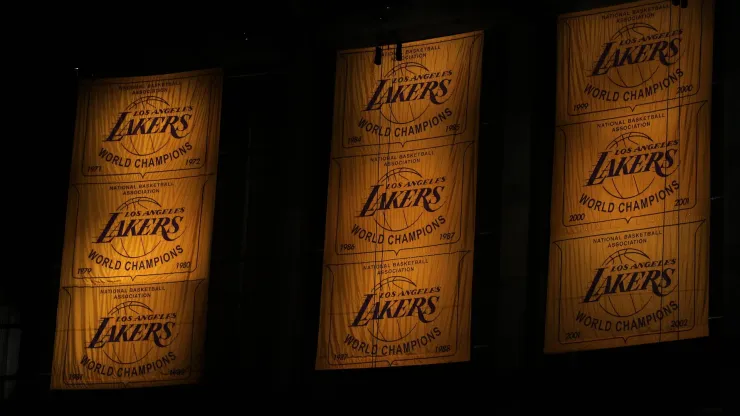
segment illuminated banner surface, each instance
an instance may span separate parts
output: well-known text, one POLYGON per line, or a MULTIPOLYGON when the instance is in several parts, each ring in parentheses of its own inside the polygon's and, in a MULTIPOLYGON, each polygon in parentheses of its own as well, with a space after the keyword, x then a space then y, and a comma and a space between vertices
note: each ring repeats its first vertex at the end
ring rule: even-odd
POLYGON ((214 173, 217 160, 218 122, 220 118, 220 78, 215 78, 209 70, 164 76, 117 79, 91 82, 83 86, 78 104, 77 127, 72 179, 73 183, 93 180, 159 178, 214 173))
POLYGON ((673 6, 671 1, 642 1, 592 11, 562 15, 558 23, 558 44, 557 125, 566 124, 575 120, 594 119, 617 115, 636 114, 655 109, 665 109, 668 105, 709 100, 711 93, 713 10, 712 0, 698 0, 689 2, 688 8, 673 6))
POLYGON ((713 2, 707 0, 689 2, 688 8, 674 7, 670 1, 643 1, 602 9, 565 15, 559 18, 557 108, 554 153, 550 251, 545 352, 556 352, 615 347, 707 336, 708 332, 709 153, 711 95, 713 2))
POLYGON ((52 388, 59 389, 140 387, 196 382, 202 372, 202 358, 219 135, 222 77, 220 69, 166 75, 82 81, 78 94, 78 107, 68 201, 52 380, 52 388))
POLYGON ((403 44, 403 59, 399 62, 395 61, 395 46, 384 47, 381 65, 374 65, 375 48, 344 51, 338 54, 335 94, 334 156, 345 154, 340 149, 351 152, 366 149, 370 153, 377 153, 377 145, 413 143, 419 148, 468 139, 477 133, 480 75, 478 68, 481 53, 482 31, 468 34, 403 44))
POLYGON ((127 285, 63 288, 60 309, 66 310, 66 316, 60 316, 59 330, 64 336, 59 357, 61 385, 68 388, 78 387, 97 388, 120 387, 122 383, 132 387, 140 385, 176 384, 188 381, 202 369, 202 337, 204 333, 207 280, 198 280, 142 285, 127 285))
POLYGON ((338 53, 332 156, 329 180, 320 325, 316 369, 359 368, 442 363, 469 360, 470 310, 473 255, 480 83, 483 32, 474 32, 403 44, 403 60, 395 61, 395 46, 384 46, 381 65, 374 64, 375 48, 345 51, 338 53))
POLYGON ((183 178, 151 181, 85 184, 73 185, 70 189, 69 210, 74 216, 75 230, 67 236, 68 242, 74 249, 69 251, 70 257, 64 259, 65 269, 73 279, 98 279, 101 283, 104 278, 107 283, 156 275, 160 279, 171 280, 176 273, 183 279, 202 278, 206 272, 199 273, 198 265, 202 262, 207 268, 210 251, 210 221, 202 221, 211 217, 215 190, 215 176, 209 175, 183 178))

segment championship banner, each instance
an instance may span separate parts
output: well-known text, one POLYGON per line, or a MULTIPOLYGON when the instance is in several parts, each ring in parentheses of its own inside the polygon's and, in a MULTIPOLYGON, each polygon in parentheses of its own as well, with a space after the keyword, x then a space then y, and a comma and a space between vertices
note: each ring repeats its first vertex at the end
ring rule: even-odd
POLYGON ((483 32, 472 32, 464 34, 403 44, 401 62, 395 61, 395 45, 383 46, 381 65, 374 64, 375 48, 341 51, 337 56, 332 157, 349 155, 378 153, 379 145, 387 145, 384 149, 399 150, 425 148, 464 141, 472 141, 478 136, 480 69, 483 32))
POLYGON ((222 74, 220 70, 203 70, 169 75, 81 81, 78 96, 78 107, 68 201, 52 377, 52 389, 94 389, 156 386, 197 382, 202 373, 208 279, 219 138, 222 74))
POLYGON ((708 245, 705 221, 699 221, 677 225, 663 226, 553 241, 550 275, 556 277, 559 286, 549 288, 560 302, 551 302, 548 307, 548 333, 557 334, 555 350, 571 351, 585 349, 606 348, 683 339, 705 335, 708 306, 706 278, 707 251, 699 249, 708 245))
POLYGON ((56 388, 109 388, 180 384, 189 381, 202 372, 202 338, 205 332, 205 313, 207 289, 207 279, 146 285, 126 285, 62 288, 59 307, 66 312, 59 316, 58 335, 64 337, 54 355, 55 367, 59 366, 54 382, 56 388))
POLYGON ((330 265, 327 266, 330 281, 328 335, 333 338, 327 344, 327 356, 324 365, 328 368, 372 367, 440 362, 466 355, 461 349, 470 347, 464 336, 468 333, 469 320, 462 313, 461 303, 470 302, 470 297, 461 292, 460 284, 464 274, 472 274, 472 257, 469 253, 457 252, 386 261, 330 265))
POLYGON ((381 65, 374 64, 375 48, 339 52, 337 59, 334 124, 328 198, 320 323, 316 369, 336 369, 398 366, 468 361, 470 354, 470 303, 472 286, 480 83, 483 32, 470 33, 403 44, 401 62, 395 60, 395 45, 383 47, 381 65))
POLYGON ((395 253, 429 249, 439 246, 449 246, 458 242, 463 234, 465 199, 468 195, 466 188, 475 163, 473 143, 467 142, 415 151, 389 152, 382 156, 362 156, 335 158, 333 162, 338 173, 336 187, 336 216, 332 216, 335 222, 327 225, 327 229, 335 232, 333 254, 337 256, 353 256, 384 251, 395 253), (378 168, 379 160, 396 160, 404 162, 401 168, 378 168), (341 213, 349 213, 355 215, 338 215, 341 213))
POLYGON ((215 177, 210 175, 165 180, 74 185, 70 187, 68 205, 71 232, 66 235, 65 245, 70 247, 63 260, 63 287, 92 284, 130 283, 135 281, 170 280, 174 278, 186 280, 207 278, 210 250, 211 221, 215 191, 215 177))
POLYGON ((216 173, 221 97, 221 76, 210 70, 159 76, 82 81, 78 95, 77 119, 71 183, 169 178, 216 173))
POLYGON ((559 22, 558 80, 551 216, 551 238, 545 340, 545 353, 616 347, 708 336, 708 260, 710 196, 709 165, 713 13, 712 0, 689 1, 687 9, 673 5, 671 1, 647 1, 560 16, 559 22))
POLYGON ((710 121, 709 105, 705 102, 633 115, 561 126, 556 129, 556 157, 554 165, 552 220, 552 236, 558 238, 629 227, 662 225, 665 220, 684 222, 695 219, 696 212, 708 212, 710 195, 708 186, 703 185, 705 172, 699 172, 699 167, 709 166, 709 137, 707 133, 710 121))
POLYGON ((709 100, 711 96, 713 17, 713 0, 690 0, 687 8, 673 5, 671 0, 653 1, 631 2, 624 5, 564 15, 559 18, 558 29, 557 125, 629 114, 638 114, 651 110, 665 109, 671 103, 685 104, 709 100))

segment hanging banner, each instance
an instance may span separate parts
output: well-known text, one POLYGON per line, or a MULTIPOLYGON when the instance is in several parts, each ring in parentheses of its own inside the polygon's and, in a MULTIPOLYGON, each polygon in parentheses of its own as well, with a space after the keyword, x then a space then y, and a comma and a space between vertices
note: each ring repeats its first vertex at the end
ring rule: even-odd
POLYGON ((402 150, 425 148, 464 141, 470 141, 478 135, 481 48, 483 37, 482 31, 416 42, 402 43, 402 61, 395 61, 396 45, 383 45, 381 65, 374 64, 375 48, 341 51, 337 56, 332 157, 349 155, 378 153, 379 145, 388 145, 383 149, 402 150))
POLYGON ((140 387, 197 382, 203 371, 203 347, 219 135, 222 77, 221 70, 206 70, 168 75, 80 81, 78 107, 68 201, 52 377, 52 389, 90 389, 140 387))
POLYGON ((71 213, 69 227, 75 231, 67 235, 67 243, 74 249, 64 253, 70 255, 63 259, 64 286, 86 284, 85 279, 109 283, 140 280, 149 276, 170 280, 178 274, 178 279, 204 278, 208 271, 198 267, 201 263, 208 266, 210 253, 210 222, 215 194, 215 176, 209 175, 165 180, 72 185, 70 189, 68 209, 71 213))
POLYGON ((72 183, 89 182, 109 182, 113 180, 135 180, 179 177, 214 173, 216 168, 221 96, 221 79, 209 70, 161 76, 83 81, 79 93, 76 132, 72 169, 72 183))
POLYGON ((683 9, 669 1, 642 1, 620 6, 561 16, 559 23, 559 70, 552 189, 550 260, 545 337, 545 353, 615 347, 708 336, 709 147, 711 95, 713 2, 696 0, 683 9))
POLYGON ((321 329, 322 345, 326 350, 317 366, 324 368, 358 368, 443 362, 467 355, 462 349, 469 348, 469 342, 464 338, 469 332, 469 320, 461 304, 470 302, 470 296, 461 292, 462 277, 472 274, 472 255, 468 252, 452 253, 358 263, 327 265, 326 270, 330 292, 327 300, 328 320, 321 329))
POLYGON ((470 355, 470 307, 475 216, 478 129, 483 32, 470 33, 402 44, 402 61, 395 61, 396 46, 383 46, 380 65, 375 65, 375 48, 344 51, 338 53, 334 121, 328 196, 320 324, 316 363, 317 370, 398 366, 466 361, 470 355))
POLYGON ((326 228, 335 232, 333 254, 339 256, 353 256, 384 251, 395 253, 423 250, 439 246, 449 246, 458 242, 463 234, 468 183, 474 164, 474 143, 469 142, 411 151, 389 152, 382 155, 335 158, 334 162, 338 176, 336 203, 337 212, 346 214, 333 217, 334 222, 326 228))
POLYGON ((556 130, 556 152, 561 158, 554 160, 553 203, 553 237, 557 238, 622 228, 661 225, 666 220, 681 214, 681 222, 688 221, 695 212, 705 212, 709 207, 709 188, 699 184, 704 178, 698 166, 707 166, 709 159, 704 149, 708 149, 709 108, 706 101, 662 110, 646 112, 642 114, 560 126, 556 130))
POLYGON ((62 288, 59 308, 67 313, 59 316, 58 333, 62 339, 53 360, 59 366, 54 382, 54 388, 114 388, 178 384, 196 379, 202 371, 203 337, 205 330, 205 312, 207 289, 207 279, 143 285, 126 285, 62 288))
POLYGON ((706 319, 708 310, 706 278, 708 261, 707 251, 700 249, 708 245, 705 221, 677 224, 554 241, 550 273, 560 285, 549 288, 558 302, 552 302, 548 308, 548 332, 556 345, 548 345, 551 351, 568 351, 611 347, 683 339, 706 335, 706 319))
POLYGON ((710 100, 711 92, 713 16, 713 0, 692 0, 686 9, 673 5, 670 0, 656 1, 632 2, 624 5, 564 15, 558 20, 558 39, 557 126, 579 120, 590 120, 626 114, 637 114, 652 110, 665 109, 669 101, 680 99, 681 104, 710 100))

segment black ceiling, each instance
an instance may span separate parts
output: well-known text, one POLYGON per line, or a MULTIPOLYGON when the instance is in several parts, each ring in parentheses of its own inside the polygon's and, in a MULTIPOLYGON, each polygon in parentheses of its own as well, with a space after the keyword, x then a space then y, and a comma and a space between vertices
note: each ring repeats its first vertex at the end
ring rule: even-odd
POLYGON ((324 2, 266 0, 259 2, 233 2, 228 5, 171 3, 149 4, 143 7, 117 3, 102 3, 90 8, 62 8, 34 18, 32 24, 12 29, 10 48, 18 50, 21 62, 37 62, 48 67, 80 68, 80 75, 95 76, 154 73, 171 70, 184 70, 216 66, 247 71, 273 70, 277 67, 288 65, 294 54, 291 48, 331 50, 417 40, 420 33, 430 37, 477 29, 497 27, 512 27, 512 22, 534 21, 553 22, 555 14, 622 2, 618 0, 574 0, 492 1, 470 0, 443 1, 401 0, 324 2))

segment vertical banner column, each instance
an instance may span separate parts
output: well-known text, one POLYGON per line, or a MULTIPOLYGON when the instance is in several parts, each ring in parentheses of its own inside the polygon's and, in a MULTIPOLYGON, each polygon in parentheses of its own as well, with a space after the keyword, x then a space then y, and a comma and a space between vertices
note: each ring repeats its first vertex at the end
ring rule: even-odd
POLYGON ((551 217, 551 237, 545 339, 545 352, 559 352, 616 347, 708 336, 709 163, 713 14, 712 0, 689 1, 687 8, 672 5, 672 1, 645 1, 560 16, 558 27, 558 78, 551 217))
POLYGON ((402 61, 395 61, 395 45, 382 47, 381 64, 374 64, 375 48, 338 52, 334 121, 327 209, 320 325, 316 362, 316 369, 361 368, 442 363, 468 360, 470 352, 470 309, 474 234, 478 130, 483 35, 482 31, 402 44, 402 61))
POLYGON ((222 75, 221 70, 206 70, 167 75, 82 81, 79 90, 76 128, 69 191, 51 387, 57 389, 88 389, 138 387, 196 382, 203 371, 203 349, 219 139, 222 75))

